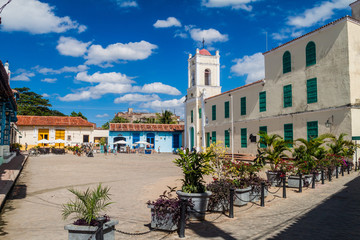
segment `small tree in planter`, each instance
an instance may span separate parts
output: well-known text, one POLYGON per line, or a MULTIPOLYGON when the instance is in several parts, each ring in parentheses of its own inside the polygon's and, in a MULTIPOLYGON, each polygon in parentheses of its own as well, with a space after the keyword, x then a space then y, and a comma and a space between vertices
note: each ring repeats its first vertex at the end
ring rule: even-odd
MULTIPOLYGON (((164 191, 164 193, 157 199, 153 201, 148 200, 147 204, 150 209, 151 207, 151 228, 168 231, 173 231, 177 230, 180 217, 180 207, 181 201, 178 197, 174 197, 173 194, 175 191, 176 187, 172 188, 168 186, 168 190, 164 191)), ((186 202, 189 208, 193 206, 190 199, 186 202)))
POLYGON ((266 172, 267 174, 268 180, 271 184, 275 186, 279 186, 281 182, 280 176, 285 173, 283 173, 278 169, 276 167, 281 160, 289 157, 284 153, 289 150, 289 145, 291 142, 285 140, 280 136, 276 134, 269 135, 265 132, 259 132, 260 138, 258 145, 258 152, 256 162, 261 165, 265 167, 266 162, 269 162, 271 170, 266 172), (260 147, 263 145, 264 147, 260 147))
POLYGON ((235 187, 233 183, 230 179, 222 179, 218 180, 215 180, 206 186, 207 190, 211 191, 212 193, 209 199, 208 208, 209 211, 220 212, 224 212, 229 210, 230 193, 230 189, 235 187))
POLYGON ((210 152, 204 153, 199 153, 195 151, 191 152, 186 148, 186 151, 180 150, 179 153, 180 158, 174 160, 174 163, 182 169, 184 175, 182 189, 182 191, 176 191, 180 199, 187 199, 191 198, 194 205, 193 211, 189 209, 190 217, 202 220, 205 218, 205 214, 207 207, 208 200, 212 192, 207 192, 204 183, 203 176, 211 172, 210 159, 214 153, 210 152))
POLYGON ((72 200, 68 203, 62 205, 62 215, 64 220, 68 218, 71 215, 75 214, 75 219, 77 219, 74 223, 65 226, 65 230, 69 230, 69 240, 75 239, 77 240, 84 239, 95 239, 94 234, 97 230, 98 223, 97 219, 101 216, 104 216, 106 220, 104 227, 104 236, 106 235, 107 239, 115 239, 115 226, 119 221, 111 220, 108 216, 100 214, 113 202, 110 202, 110 196, 109 192, 110 188, 104 187, 100 184, 99 184, 96 189, 91 189, 89 188, 84 192, 73 189, 68 190, 75 195, 77 199, 72 200))

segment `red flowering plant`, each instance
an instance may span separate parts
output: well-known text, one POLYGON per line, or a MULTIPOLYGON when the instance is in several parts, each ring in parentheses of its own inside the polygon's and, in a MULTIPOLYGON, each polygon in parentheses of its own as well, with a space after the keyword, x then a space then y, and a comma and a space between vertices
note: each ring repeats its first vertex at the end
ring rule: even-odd
POLYGON ((278 177, 281 178, 285 177, 288 172, 292 172, 294 170, 294 166, 292 161, 287 159, 281 158, 282 159, 278 160, 274 168, 274 172, 277 172, 278 174, 277 178, 278 177))
POLYGON ((294 170, 297 174, 301 174, 300 173, 304 175, 309 174, 311 174, 315 172, 317 168, 317 162, 312 156, 308 155, 304 155, 302 158, 298 159, 296 163, 295 164, 296 168, 294 168, 294 170))
MULTIPOLYGON (((180 205, 181 201, 175 193, 176 197, 172 194, 176 191, 176 187, 172 188, 168 186, 168 190, 165 190, 159 197, 159 198, 153 201, 148 200, 147 204, 149 208, 152 208, 152 216, 156 218, 157 221, 156 221, 158 225, 165 224, 166 224, 170 219, 173 225, 177 224, 180 218, 180 205)), ((192 208, 194 206, 191 200, 192 199, 188 199, 186 203, 187 203, 188 207, 192 208)))
POLYGON ((231 163, 231 167, 230 171, 233 183, 238 188, 245 188, 249 186, 250 184, 250 179, 255 176, 257 175, 261 168, 261 166, 257 164, 253 164, 241 161, 234 161, 232 162, 231 163))

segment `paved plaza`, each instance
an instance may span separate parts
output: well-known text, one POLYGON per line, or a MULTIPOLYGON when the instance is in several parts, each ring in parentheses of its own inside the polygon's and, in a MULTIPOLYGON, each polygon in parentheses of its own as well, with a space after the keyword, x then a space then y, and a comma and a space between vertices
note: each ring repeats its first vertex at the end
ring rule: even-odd
MULTIPOLYGON (((115 202, 107 211, 112 218, 119 220, 119 224, 115 227, 123 232, 138 233, 149 231, 150 211, 145 203, 156 198, 169 186, 181 186, 182 171, 171 162, 178 156, 170 154, 134 155, 123 154, 103 156, 99 154, 92 158, 69 155, 59 156, 42 156, 29 158, 21 174, 10 198, 5 205, 0 218, 0 238, 14 240, 49 239, 54 240, 67 239, 67 233, 63 227, 72 220, 63 221, 61 217, 61 205, 73 197, 67 188, 85 189, 89 187, 94 187, 100 182, 110 187, 111 199, 115 202)), ((190 222, 187 226, 185 234, 187 239, 307 239, 311 238, 322 239, 359 239, 360 235, 356 233, 359 226, 360 179, 357 172, 353 172, 324 185, 318 184, 315 189, 305 188, 302 194, 293 189, 288 189, 286 199, 281 198, 282 190, 275 194, 271 194, 266 198, 265 207, 261 207, 257 204, 249 204, 243 207, 235 207, 235 218, 231 219, 219 213, 208 214, 203 222, 190 222)), ((136 236, 116 233, 116 239, 178 239, 177 233, 168 233, 155 231, 144 235, 136 236)), ((276 191, 277 187, 270 190, 276 191)))

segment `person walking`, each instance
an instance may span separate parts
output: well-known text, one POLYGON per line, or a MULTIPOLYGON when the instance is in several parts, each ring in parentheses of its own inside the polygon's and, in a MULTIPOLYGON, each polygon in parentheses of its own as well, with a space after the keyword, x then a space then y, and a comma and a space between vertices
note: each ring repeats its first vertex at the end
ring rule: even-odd
POLYGON ((28 146, 26 142, 25 145, 25 151, 27 151, 28 146))
POLYGON ((160 155, 160 145, 158 148, 158 152, 160 155))
POLYGON ((104 152, 106 156, 107 154, 107 146, 108 145, 104 144, 104 152))

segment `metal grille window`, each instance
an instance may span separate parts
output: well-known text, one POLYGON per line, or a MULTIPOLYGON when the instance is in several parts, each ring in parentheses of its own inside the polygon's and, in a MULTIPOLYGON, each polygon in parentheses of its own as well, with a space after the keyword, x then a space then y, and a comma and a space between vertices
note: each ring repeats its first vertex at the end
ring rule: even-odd
MULTIPOLYGON (((260 126, 259 128, 259 132, 262 133, 267 133, 267 126, 260 126)), ((260 147, 262 148, 266 148, 267 147, 266 144, 260 143, 260 147)), ((260 135, 260 140, 263 139, 260 135)))
POLYGON ((225 147, 230 147, 230 135, 228 130, 225 130, 225 147))
POLYGON ((216 119, 216 105, 212 105, 212 120, 215 121, 216 119))
POLYGON ((193 110, 191 110, 191 123, 193 123, 193 110))
POLYGON ((216 143, 216 131, 212 131, 212 143, 216 143))
POLYGON ((316 103, 318 99, 317 98, 317 80, 318 79, 315 78, 307 80, 307 102, 308 104, 312 103, 316 103))
MULTIPOLYGON (((284 124, 284 140, 289 141, 291 141, 292 143, 293 139, 293 124, 284 124)), ((291 143, 290 142, 289 147, 291 147, 294 145, 291 143)))
POLYGON ((318 137, 318 121, 310 121, 312 122, 307 122, 307 136, 309 142, 310 140, 318 137))
POLYGON ((229 101, 228 101, 224 103, 225 111, 225 118, 229 118, 229 101))
POLYGON ((247 148, 247 130, 246 128, 242 128, 241 131, 241 148, 247 148))
POLYGON ((306 47, 306 66, 310 66, 316 64, 316 46, 314 42, 309 42, 306 47))
POLYGON ((291 85, 287 85, 283 87, 283 100, 284 108, 289 107, 293 106, 292 105, 292 85, 290 84, 291 85))
POLYGON ((264 92, 260 92, 259 95, 259 111, 262 112, 266 111, 266 91, 262 91, 264 92))
POLYGON ((242 117, 244 115, 246 115, 246 97, 242 97, 241 100, 241 105, 240 103, 241 107, 241 113, 242 117))
POLYGON ((290 72, 291 72, 291 55, 289 51, 286 51, 283 56, 283 74, 290 72))

